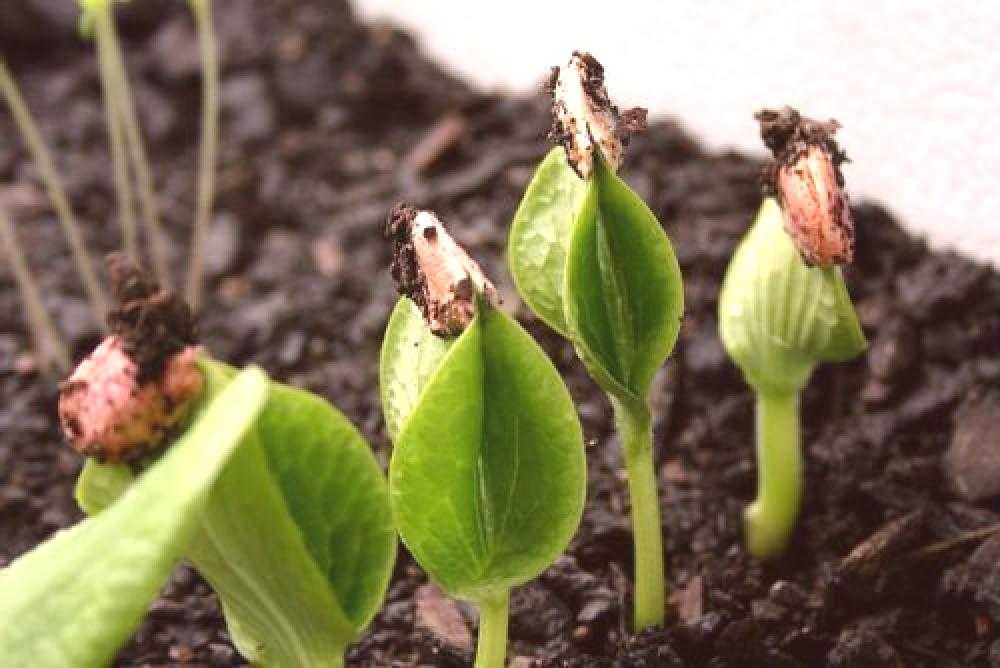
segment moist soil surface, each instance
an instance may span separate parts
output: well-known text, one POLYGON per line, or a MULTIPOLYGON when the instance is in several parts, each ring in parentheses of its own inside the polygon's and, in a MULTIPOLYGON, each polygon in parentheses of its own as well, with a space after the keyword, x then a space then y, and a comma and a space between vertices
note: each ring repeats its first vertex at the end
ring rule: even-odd
MULTIPOLYGON (((806 488, 801 525, 785 558, 762 565, 741 548, 741 512, 755 492, 752 395, 720 347, 716 332, 716 298, 728 259, 760 202, 760 164, 741 155, 707 152, 674 122, 658 122, 631 142, 622 173, 663 221, 684 270, 686 305, 681 337, 653 392, 656 449, 671 601, 668 629, 634 635, 629 632, 631 554, 627 497, 608 404, 565 343, 520 305, 503 262, 506 229, 535 164, 547 148, 548 111, 545 97, 514 99, 477 93, 428 62, 407 36, 385 26, 361 26, 340 1, 215 2, 221 48, 223 129, 216 210, 207 251, 208 295, 197 317, 203 341, 216 356, 237 364, 258 363, 276 377, 329 397, 363 430, 384 463, 390 453, 375 387, 381 333, 395 298, 381 226, 397 201, 435 209, 493 278, 505 301, 556 361, 579 405, 588 445, 590 481, 584 522, 564 557, 513 596, 509 656, 522 666, 1000 666, 1000 508, 995 467, 981 450, 997 443, 1000 402, 1000 275, 952 254, 931 252, 876 204, 857 205, 857 260, 845 272, 872 347, 856 361, 819 368, 803 397, 806 488)), ((113 252, 119 242, 99 87, 91 47, 75 37, 76 16, 42 0, 4 4, 0 44, 51 144, 94 253, 113 252)), ((41 373, 11 278, 5 270, 0 281, 0 566, 81 517, 71 493, 82 460, 62 442, 56 417, 56 378, 41 373)), ((198 56, 192 24, 181 2, 145 0, 121 8, 121 29, 170 238, 176 277, 182 276, 192 216, 199 110, 198 56)), ((469 666, 475 611, 441 598, 402 548, 384 609, 347 657, 350 666, 469 666)), ((78 360, 99 338, 51 209, 8 116, 0 117, 0 183, 46 301, 78 360)), ((191 568, 181 566, 119 658, 119 665, 243 665, 228 639, 216 598, 191 568)), ((539 63, 539 81, 553 63, 539 63)))

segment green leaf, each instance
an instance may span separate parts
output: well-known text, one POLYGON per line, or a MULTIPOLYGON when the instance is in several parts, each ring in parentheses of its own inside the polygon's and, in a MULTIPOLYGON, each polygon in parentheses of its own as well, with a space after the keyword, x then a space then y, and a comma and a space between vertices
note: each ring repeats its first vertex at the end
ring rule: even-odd
POLYGON ((564 549, 580 521, 585 495, 585 461, 581 429, 572 401, 555 368, 530 336, 505 314, 482 305, 473 322, 452 345, 424 390, 397 440, 390 468, 390 495, 394 517, 401 537, 422 567, 452 595, 475 600, 536 577, 564 549))
POLYGON ((304 538, 312 558, 326 576, 340 604, 358 633, 368 624, 381 606, 398 551, 389 503, 386 478, 368 443, 345 417, 322 398, 303 390, 277 385, 272 387, 271 397, 259 421, 259 432, 269 467, 282 491, 289 510, 304 538))
MULTIPOLYGON (((233 642, 247 659, 266 666, 323 665, 341 661, 346 645, 354 640, 378 610, 388 584, 396 553, 396 540, 391 521, 385 477, 364 439, 340 413, 314 394, 273 383, 266 405, 246 442, 223 473, 210 496, 196 534, 184 552, 220 596, 233 642)), ((226 386, 234 371, 223 364, 203 359, 200 364, 206 379, 206 393, 213 394, 226 386)), ((105 468, 90 463, 81 478, 91 482, 81 499, 93 505, 91 494, 110 485, 98 483, 105 468)))
POLYGON ((257 416, 267 396, 268 381, 261 371, 253 369, 241 373, 229 386, 201 410, 186 433, 105 512, 59 533, 0 572, 0 652, 4 665, 43 667, 106 665, 136 626, 181 555, 181 550, 193 534, 211 486, 257 416))
POLYGON ((448 350, 449 342, 433 334, 424 322, 422 314, 416 304, 408 298, 402 296, 397 303, 390 317, 384 336, 381 352, 379 372, 382 409, 390 438, 395 440, 415 406, 422 390, 448 350))
POLYGON ((563 302, 563 278, 569 242, 577 212, 587 191, 586 185, 569 165, 563 147, 555 147, 547 155, 537 169, 514 216, 508 242, 508 263, 516 288, 530 308, 548 325, 568 339, 569 331, 564 315, 563 302))
POLYGON ((680 270, 671 245, 658 221, 642 200, 599 159, 595 163, 595 173, 576 218, 570 242, 565 276, 564 305, 567 321, 579 354, 593 377, 609 393, 623 400, 644 399, 654 375, 676 343, 683 311, 683 290, 680 270))
POLYGON ((839 268, 806 267, 784 227, 782 210, 774 198, 764 200, 753 225, 735 252, 726 273, 719 299, 719 319, 720 337, 729 355, 742 370, 748 382, 755 387, 772 392, 798 391, 804 386, 816 364, 823 361, 841 361, 859 355, 867 345, 839 268))

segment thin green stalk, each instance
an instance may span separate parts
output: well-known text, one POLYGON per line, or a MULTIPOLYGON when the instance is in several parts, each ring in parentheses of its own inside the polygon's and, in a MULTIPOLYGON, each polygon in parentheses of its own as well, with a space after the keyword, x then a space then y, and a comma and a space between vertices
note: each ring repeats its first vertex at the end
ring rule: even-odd
POLYGON ((479 601, 480 613, 479 634, 475 664, 475 668, 504 668, 506 660, 510 594, 509 589, 502 589, 479 601))
POLYGON ((766 393, 757 391, 756 411, 757 433, 758 497, 745 513, 745 529, 748 548, 753 556, 764 559, 776 556, 784 550, 794 529, 799 510, 803 487, 803 468, 800 443, 799 393, 766 393))
POLYGON ((202 61, 202 114, 198 172, 198 189, 195 222, 193 230, 186 290, 187 302, 196 310, 201 300, 203 273, 204 241, 211 215, 214 193, 215 168, 217 157, 219 113, 218 72, 218 56, 212 18, 211 0, 190 0, 195 20, 202 61))
POLYGON ((29 323, 36 341, 36 345, 43 367, 54 365, 59 372, 68 372, 70 362, 68 352, 42 302, 40 290, 31 273, 17 239, 12 220, 4 209, 0 207, 0 239, 7 256, 23 302, 27 310, 29 323))
POLYGON ((613 401, 617 426, 625 458, 628 474, 634 548, 634 630, 638 632, 646 628, 663 625, 665 616, 665 582, 661 520, 656 476, 654 469, 652 441, 652 419, 648 406, 643 403, 626 403, 613 401))
POLYGON ((107 34, 112 30, 111 11, 109 5, 103 4, 95 7, 92 14, 100 75, 105 104, 105 113, 111 151, 116 195, 123 236, 123 247, 128 257, 137 264, 141 264, 138 250, 133 195, 129 177, 125 139, 120 106, 116 100, 117 91, 114 82, 114 59, 107 34))
POLYGON ((110 64, 109 73, 114 103, 116 104, 127 151, 130 157, 136 180, 145 231, 155 273, 159 282, 166 288, 171 287, 169 260, 159 216, 159 208, 153 185, 153 179, 146 154, 140 126, 129 86, 120 43, 110 10, 107 16, 106 32, 99 32, 96 38, 106 40, 110 64))
POLYGON ((25 142, 35 162, 45 188, 52 203, 69 246, 85 293, 91 306, 95 321, 103 327, 106 309, 106 300, 97 277, 83 237, 51 155, 14 80, 2 58, 0 58, 0 87, 25 142))

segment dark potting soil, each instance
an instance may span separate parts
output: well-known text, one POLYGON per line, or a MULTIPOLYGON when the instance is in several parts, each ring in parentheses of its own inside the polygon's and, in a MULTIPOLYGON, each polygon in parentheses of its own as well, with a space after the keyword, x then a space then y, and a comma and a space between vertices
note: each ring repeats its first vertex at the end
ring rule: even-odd
MULTIPOLYGON (((989 448, 1000 440, 1000 275, 949 253, 934 253, 902 231, 886 211, 870 202, 857 206, 857 259, 846 275, 872 345, 865 357, 819 369, 804 396, 804 438, 808 481, 801 524, 787 557, 765 566, 748 558, 741 549, 741 511, 754 494, 752 397, 715 335, 716 295, 728 258, 759 204, 758 164, 739 155, 706 152, 674 122, 656 122, 630 146, 622 176, 652 205, 675 245, 684 272, 686 305, 681 338, 656 387, 656 445, 672 607, 668 629, 635 636, 627 632, 631 563, 627 499, 607 404, 565 343, 520 307, 503 262, 506 228, 534 165, 546 149, 547 112, 545 99, 514 99, 478 94, 427 62, 407 37, 388 27, 361 27, 342 3, 327 0, 215 3, 222 59, 223 142, 218 176, 219 196, 207 249, 208 299, 199 316, 202 338, 217 356, 235 363, 258 363, 279 379, 314 390, 334 401, 366 434, 384 463, 389 449, 376 395, 377 352, 394 294, 387 268, 389 247, 380 234, 385 215, 398 200, 435 209, 493 277, 505 300, 557 362, 578 402, 588 442, 591 481, 583 524, 564 557, 513 596, 510 657, 519 666, 1000 666, 1000 488, 989 448)), ((93 250, 108 253, 119 244, 102 109, 91 48, 75 37, 75 12, 42 0, 26 0, 0 8, 0 44, 53 147, 93 250)), ((55 381, 36 372, 25 321, 8 271, 0 282, 0 490, 0 566, 81 517, 71 493, 81 460, 62 443, 55 412, 55 381)), ((182 2, 147 0, 122 7, 122 31, 179 277, 192 217, 199 100, 198 57, 192 26, 182 2)), ((348 655, 351 666, 468 666, 475 623, 472 610, 441 597, 402 549, 384 610, 348 655)), ((50 309, 78 358, 98 339, 53 214, 8 116, 0 117, 0 182, 50 309)), ((215 596, 191 569, 181 566, 120 658, 119 665, 242 665, 227 637, 215 596)))

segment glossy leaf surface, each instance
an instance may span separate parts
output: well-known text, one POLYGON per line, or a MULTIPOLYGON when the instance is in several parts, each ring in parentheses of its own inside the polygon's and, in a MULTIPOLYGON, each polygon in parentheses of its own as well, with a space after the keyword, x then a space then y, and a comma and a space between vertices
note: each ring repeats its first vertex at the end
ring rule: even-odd
POLYGON ((680 270, 671 245, 656 218, 645 203, 599 159, 594 174, 577 215, 568 251, 564 291, 565 312, 573 340, 590 373, 605 391, 622 399, 644 399, 653 376, 675 345, 683 309, 683 290, 680 270))
POLYGON ((95 666, 108 664, 118 648, 130 635, 170 573, 196 529, 210 489, 261 410, 268 392, 267 378, 258 369, 243 372, 201 410, 186 433, 105 512, 59 533, 0 572, 0 653, 6 666, 95 666))
POLYGON ((508 241, 508 262, 517 290, 528 305, 544 322, 564 336, 569 338, 569 331, 564 314, 563 300, 564 274, 568 247, 577 213, 587 192, 587 186, 570 167, 562 147, 554 147, 546 156, 537 169, 514 216, 508 241))
POLYGON ((466 331, 455 340, 427 384, 397 440, 390 469, 390 489, 393 512, 401 536, 422 567, 452 595, 474 600, 533 578, 562 552, 579 523, 585 495, 585 463, 581 429, 572 401, 555 368, 530 336, 504 313, 483 307, 466 331))

